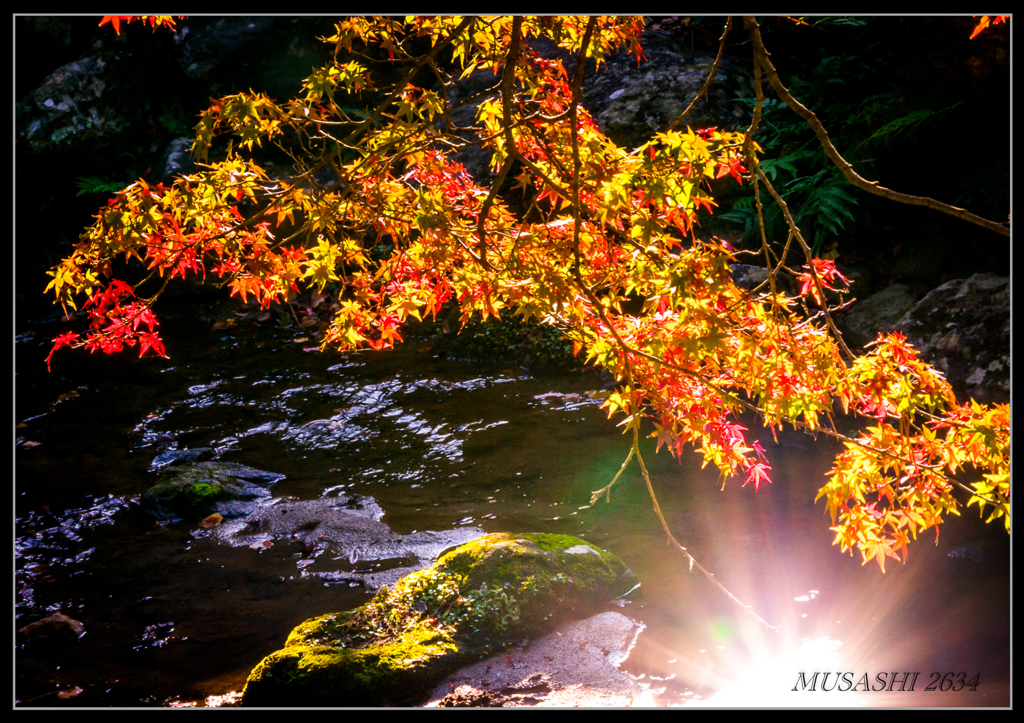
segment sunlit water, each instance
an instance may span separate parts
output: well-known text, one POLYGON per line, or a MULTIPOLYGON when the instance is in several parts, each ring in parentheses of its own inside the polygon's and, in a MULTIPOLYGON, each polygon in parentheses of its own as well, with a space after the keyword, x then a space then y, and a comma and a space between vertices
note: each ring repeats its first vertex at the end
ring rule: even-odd
POLYGON ((148 467, 164 448, 217 447, 224 459, 287 475, 272 494, 308 499, 348 492, 373 497, 385 512, 383 520, 397 534, 471 526, 486 530, 576 534, 619 555, 643 582, 621 611, 647 624, 624 667, 638 682, 643 705, 782 706, 988 706, 1009 704, 1009 558, 1007 541, 996 536, 996 552, 985 563, 946 555, 964 540, 991 534, 972 512, 943 525, 938 547, 932 532, 911 546, 906 566, 890 560, 885 575, 834 548, 827 516, 812 501, 836 450, 829 442, 785 434, 780 445, 748 419, 750 439, 760 438, 771 458, 773 483, 757 493, 733 480, 725 486, 692 455, 678 462, 645 446, 653 482, 672 531, 729 590, 777 630, 767 630, 667 548, 634 463, 605 502, 589 506, 590 493, 609 482, 628 452, 627 439, 586 394, 603 388, 596 374, 540 378, 520 369, 440 361, 418 339, 393 352, 344 355, 314 353, 282 331, 213 333, 204 325, 166 328, 170 360, 78 359, 41 378, 42 344, 18 342, 16 460, 16 629, 57 610, 85 624, 86 635, 68 646, 18 646, 15 697, 19 704, 56 706, 161 705, 194 702, 240 690, 249 671, 305 618, 358 606, 373 593, 360 587, 330 583, 301 565, 299 543, 258 550, 220 545, 193 523, 161 524, 138 508, 138 496, 155 479, 148 467))

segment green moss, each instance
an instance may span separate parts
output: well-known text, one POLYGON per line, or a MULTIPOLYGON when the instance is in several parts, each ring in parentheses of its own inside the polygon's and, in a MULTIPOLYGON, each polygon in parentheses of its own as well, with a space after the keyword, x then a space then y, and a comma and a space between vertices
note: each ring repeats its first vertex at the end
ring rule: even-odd
POLYGON ((400 638, 389 639, 354 648, 317 644, 301 641, 293 634, 285 648, 264 659, 250 675, 244 691, 246 705, 366 705, 402 701, 412 692, 428 686, 440 675, 446 674, 476 657, 463 655, 450 634, 425 621, 408 628, 400 638))
POLYGON ((147 495, 161 504, 180 509, 197 509, 226 496, 225 492, 222 486, 206 483, 180 484, 169 482, 155 485, 147 491, 147 495))
POLYGON ((572 536, 536 534, 491 534, 450 551, 431 567, 406 576, 390 587, 382 587, 371 601, 352 611, 324 615, 304 622, 290 633, 284 649, 266 658, 252 673, 243 693, 243 702, 256 705, 337 704, 378 704, 425 689, 453 670, 518 640, 543 634, 564 618, 577 618, 604 607, 608 600, 633 586, 633 576, 616 557, 572 536), (597 553, 563 554, 566 549, 583 544, 597 553))

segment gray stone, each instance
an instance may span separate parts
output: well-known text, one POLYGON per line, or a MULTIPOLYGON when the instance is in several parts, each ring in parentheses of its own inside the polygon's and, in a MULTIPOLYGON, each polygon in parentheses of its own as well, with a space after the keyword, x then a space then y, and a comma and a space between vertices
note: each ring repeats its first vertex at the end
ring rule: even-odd
POLYGON ((976 274, 965 280, 951 280, 930 292, 887 331, 901 331, 920 353, 921 357, 944 372, 960 399, 971 397, 983 403, 1005 403, 1009 401, 1010 383, 1010 279, 992 274, 976 274))
POLYGON ((89 56, 64 65, 51 74, 41 86, 32 92, 17 105, 16 120, 19 135, 35 153, 48 154, 89 149, 99 141, 109 141, 119 135, 134 118, 130 105, 118 110, 119 103, 111 101, 111 96, 119 95, 108 80, 108 64, 101 57, 89 56))
POLYGON ((916 306, 916 300, 909 287, 903 284, 893 284, 885 289, 864 299, 856 301, 847 313, 838 318, 837 322, 847 344, 852 347, 862 347, 874 340, 880 330, 890 329, 908 312, 916 306))
POLYGON ((170 184, 179 176, 194 172, 196 165, 191 158, 190 153, 193 139, 183 137, 173 139, 164 152, 161 164, 160 179, 164 184, 170 184))
MULTIPOLYGON (((677 45, 673 40, 647 33, 642 43, 648 62, 637 63, 632 55, 621 54, 609 59, 597 73, 588 73, 584 80, 584 106, 593 116, 599 128, 618 144, 628 148, 638 147, 649 140, 657 132, 665 131, 698 94, 706 80, 714 61, 714 55, 697 55, 692 60, 676 51, 677 45)), ((724 57, 706 94, 687 115, 677 130, 717 127, 721 130, 734 130, 748 123, 743 106, 729 101, 749 94, 740 75, 733 72, 730 59, 724 57)))
POLYGON ((425 707, 622 707, 647 704, 643 692, 619 666, 627 657, 644 626, 619 613, 606 612, 562 627, 513 651, 479 661, 449 676, 436 687, 425 707))
MULTIPOLYGON (((769 274, 767 268, 744 264, 730 264, 730 275, 737 286, 743 289, 752 290, 767 281, 769 274)), ((771 290, 769 286, 766 284, 761 290, 766 292, 771 290)))
POLYGON ((157 470, 163 467, 210 460, 214 458, 216 454, 212 448, 206 447, 201 448, 185 449, 181 450, 169 449, 162 452, 156 456, 150 465, 150 470, 157 470))
POLYGON ((217 541, 234 546, 260 547, 295 542, 302 544, 303 557, 298 561, 304 575, 319 577, 328 582, 350 581, 374 588, 393 583, 403 576, 426 566, 444 550, 467 542, 484 534, 480 528, 464 526, 442 531, 422 531, 404 535, 395 534, 381 519, 385 513, 372 498, 359 495, 309 500, 263 499, 249 507, 243 514, 214 527, 210 533, 217 541))

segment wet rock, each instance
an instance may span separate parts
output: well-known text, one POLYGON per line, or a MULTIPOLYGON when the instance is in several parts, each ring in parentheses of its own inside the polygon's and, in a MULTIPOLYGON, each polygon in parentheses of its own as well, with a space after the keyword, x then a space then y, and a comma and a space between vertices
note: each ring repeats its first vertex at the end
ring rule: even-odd
MULTIPOLYGON (((635 57, 625 54, 612 58, 595 74, 584 80, 584 105, 591 113, 600 129, 618 144, 630 148, 638 147, 649 140, 655 133, 665 131, 687 107, 703 86, 714 62, 714 55, 699 54, 692 56, 671 39, 649 32, 644 34, 641 44, 648 61, 637 64, 635 57)), ((706 95, 694 107, 677 130, 685 132, 687 126, 694 129, 714 126, 722 130, 734 130, 744 125, 746 115, 743 105, 729 101, 735 98, 753 95, 744 85, 740 74, 733 72, 731 60, 726 57, 721 61, 706 95)))
POLYGON ((537 640, 527 643, 521 650, 481 660, 451 675, 437 686, 425 707, 621 707, 635 704, 642 692, 627 674, 617 667, 624 661, 644 626, 619 613, 607 612, 568 625, 537 640))
POLYGON ((269 498, 270 494, 266 487, 285 478, 284 475, 264 471, 234 463, 219 461, 205 461, 168 466, 158 482, 144 492, 142 496, 142 504, 162 518, 185 516, 200 519, 216 512, 227 518, 238 517, 252 512, 256 507, 255 500, 269 498))
MULTIPOLYGON (((731 264, 729 268, 731 277, 736 285, 740 288, 747 290, 752 290, 768 280, 768 271, 766 268, 745 264, 731 264)), ((769 284, 766 284, 761 290, 766 292, 770 290, 769 284)))
POLYGON ((892 326, 891 330, 903 332, 911 344, 920 351, 921 357, 943 372, 959 398, 971 397, 984 403, 1008 403, 1010 388, 1010 278, 986 273, 976 274, 965 280, 951 280, 933 290, 892 326))
MULTIPOLYGON (((304 556, 299 565, 308 566, 311 557, 324 556, 334 563, 329 571, 306 569, 304 573, 335 582, 352 581, 374 588, 397 581, 401 577, 425 566, 447 548, 463 544, 484 534, 480 528, 460 527, 445 531, 423 531, 405 535, 396 534, 380 519, 384 513, 372 498, 355 496, 305 500, 264 500, 239 518, 219 524, 210 534, 222 543, 259 549, 281 542, 295 542, 304 556)), ((317 567, 325 566, 318 561, 317 567)))
POLYGON ((837 322, 847 344, 852 347, 862 347, 876 338, 880 330, 892 328, 906 313, 913 309, 917 302, 909 287, 903 284, 893 284, 885 289, 864 299, 856 301, 847 313, 838 317, 837 322))
POLYGON ((181 450, 170 449, 162 452, 154 458, 150 465, 150 469, 153 470, 168 466, 211 460, 216 457, 216 453, 212 448, 206 447, 201 448, 187 449, 181 450))
POLYGON ((635 577, 617 557, 577 538, 557 534, 491 534, 445 553, 433 566, 400 579, 393 587, 382 587, 374 599, 357 609, 310 619, 292 631, 283 649, 265 658, 250 674, 242 698, 244 705, 376 705, 417 700, 447 674, 524 638, 539 637, 559 625, 603 609, 609 601, 635 586, 635 577))
POLYGON ((1001 533, 998 537, 994 536, 976 538, 954 548, 947 553, 947 557, 966 561, 970 561, 977 564, 988 563, 1008 558, 1009 548, 1009 539, 1007 535, 1001 533))
POLYGON ((195 170, 196 166, 190 155, 192 143, 192 139, 183 137, 173 139, 165 150, 159 166, 159 181, 169 185, 179 176, 191 173, 195 170))
POLYGON ((49 76, 46 81, 18 104, 16 114, 17 133, 35 153, 48 154, 60 152, 85 150, 99 141, 109 141, 120 134, 134 120, 133 113, 120 105, 114 83, 108 72, 108 62, 97 56, 89 56, 64 65, 49 76))
POLYGON ((987 540, 979 540, 968 544, 961 545, 948 552, 947 556, 951 558, 957 558, 967 560, 972 560, 977 563, 985 562, 991 558, 990 546, 987 540))
POLYGON ((45 641, 46 642, 76 640, 82 637, 86 631, 82 623, 58 612, 23 627, 17 632, 30 641, 38 642, 45 641))

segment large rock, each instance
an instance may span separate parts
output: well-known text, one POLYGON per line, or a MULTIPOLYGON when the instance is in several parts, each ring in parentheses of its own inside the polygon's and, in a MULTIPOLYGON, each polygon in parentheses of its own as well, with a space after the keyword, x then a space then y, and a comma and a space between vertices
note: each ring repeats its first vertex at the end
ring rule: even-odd
POLYGON ((352 706, 417 701, 447 674, 523 639, 542 635, 561 623, 603 610, 610 600, 634 587, 636 578, 617 557, 577 538, 559 535, 498 533, 486 536, 446 553, 431 567, 402 578, 391 588, 383 587, 372 600, 356 610, 325 615, 307 621, 291 632, 283 649, 266 657, 250 674, 241 699, 244 705, 281 706, 352 706))
MULTIPOLYGON (((675 41, 646 33, 641 44, 648 61, 638 64, 633 56, 620 55, 610 59, 599 72, 584 79, 584 104, 601 130, 617 143, 628 148, 638 147, 649 140, 655 133, 666 131, 697 95, 705 82, 714 62, 714 55, 697 55, 691 58, 675 41)), ((734 130, 749 124, 749 112, 741 104, 730 101, 753 94, 742 83, 742 75, 733 72, 730 58, 723 58, 705 96, 696 104, 677 129, 685 132, 687 126, 694 129, 714 126, 722 130, 734 130)))
POLYGON ((891 330, 903 332, 924 359, 944 373, 960 399, 971 397, 985 403, 1008 403, 1010 388, 1010 278, 987 274, 976 274, 965 280, 952 280, 931 291, 894 325, 891 330))
POLYGON ((124 101, 124 91, 118 87, 117 75, 111 72, 108 62, 98 56, 89 56, 64 65, 51 74, 41 86, 32 92, 18 104, 16 115, 18 134, 36 154, 50 154, 69 151, 82 151, 101 143, 108 143, 123 133, 128 126, 138 121, 140 108, 124 101))

